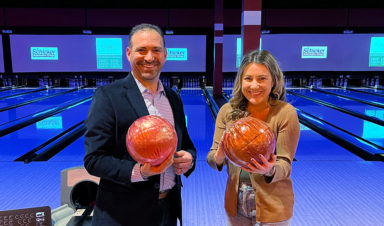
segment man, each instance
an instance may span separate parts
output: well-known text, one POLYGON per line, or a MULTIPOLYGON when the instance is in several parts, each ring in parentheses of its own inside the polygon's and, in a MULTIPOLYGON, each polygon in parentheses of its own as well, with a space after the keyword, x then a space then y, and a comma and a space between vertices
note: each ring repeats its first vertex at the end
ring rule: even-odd
POLYGON ((108 86, 98 88, 95 92, 86 123, 85 143, 86 153, 84 160, 85 167, 90 174, 100 177, 100 181, 92 224, 105 226, 120 225, 148 225, 152 226, 165 225, 177 226, 177 218, 181 221, 181 173, 188 177, 194 169, 196 157, 196 151, 187 131, 182 103, 180 97, 172 90, 162 86, 159 78, 162 67, 166 60, 167 53, 163 33, 157 26, 146 24, 141 24, 134 27, 129 36, 129 45, 126 52, 127 57, 132 69, 128 76, 108 86), (125 139, 128 128, 138 118, 149 114, 155 114, 166 118, 175 128, 178 138, 177 151, 174 156, 158 166, 152 166, 148 163, 141 165, 130 156, 125 145, 125 139))

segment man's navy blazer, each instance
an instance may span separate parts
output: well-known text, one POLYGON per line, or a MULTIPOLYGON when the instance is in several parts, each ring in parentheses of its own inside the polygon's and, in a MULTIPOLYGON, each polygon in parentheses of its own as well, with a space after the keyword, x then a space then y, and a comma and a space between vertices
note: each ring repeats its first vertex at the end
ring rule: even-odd
MULTIPOLYGON (((149 177, 147 181, 131 183, 131 176, 134 165, 137 163, 129 154, 126 147, 126 133, 131 124, 138 118, 149 114, 141 93, 131 73, 128 76, 107 86, 100 87, 95 91, 86 122, 85 143, 86 154, 84 158, 84 165, 87 171, 92 175, 100 177, 100 181, 93 220, 93 225, 148 225, 158 201, 160 175, 149 177)), ((169 88, 164 87, 165 92, 173 111, 175 127, 178 139, 177 150, 185 150, 193 156, 194 162, 193 167, 183 175, 189 176, 195 168, 196 150, 187 132, 183 105, 179 95, 169 88)), ((173 202, 181 222, 181 177, 176 175, 177 197, 173 202)))

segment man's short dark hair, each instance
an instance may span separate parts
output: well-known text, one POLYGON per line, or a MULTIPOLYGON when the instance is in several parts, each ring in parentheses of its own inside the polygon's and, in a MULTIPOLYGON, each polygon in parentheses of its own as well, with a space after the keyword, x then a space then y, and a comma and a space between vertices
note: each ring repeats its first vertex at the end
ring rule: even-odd
POLYGON ((144 24, 141 24, 134 26, 131 30, 129 34, 129 48, 132 48, 132 43, 131 45, 132 40, 132 36, 137 32, 140 31, 149 30, 153 30, 157 32, 161 37, 163 41, 163 45, 165 48, 165 41, 164 34, 161 29, 157 26, 152 24, 148 24, 142 23, 144 24))

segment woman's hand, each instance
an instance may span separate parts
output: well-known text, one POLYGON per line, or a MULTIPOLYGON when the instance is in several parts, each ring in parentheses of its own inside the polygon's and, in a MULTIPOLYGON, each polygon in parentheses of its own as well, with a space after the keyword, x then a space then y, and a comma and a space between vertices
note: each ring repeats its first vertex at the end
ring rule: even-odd
POLYGON ((262 155, 260 153, 259 158, 262 162, 261 164, 253 158, 252 157, 251 162, 247 163, 247 166, 241 167, 244 170, 250 173, 254 173, 263 175, 268 176, 273 176, 275 172, 275 167, 274 167, 276 160, 276 155, 272 154, 270 159, 269 160, 269 161, 262 155))
POLYGON ((225 153, 224 152, 222 141, 223 140, 221 140, 218 146, 218 148, 214 156, 214 158, 216 165, 223 165, 224 161, 226 157, 225 153))

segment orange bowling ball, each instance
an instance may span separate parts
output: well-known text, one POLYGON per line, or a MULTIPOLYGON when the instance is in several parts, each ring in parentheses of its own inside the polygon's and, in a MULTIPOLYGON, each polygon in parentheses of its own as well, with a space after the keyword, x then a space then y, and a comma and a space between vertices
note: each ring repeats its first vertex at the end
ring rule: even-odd
POLYGON ((176 150, 177 144, 177 136, 174 127, 165 119, 159 116, 153 115, 148 115, 137 119, 133 122, 128 131, 126 137, 126 144, 128 151, 132 157, 134 159, 139 163, 143 164, 145 163, 149 163, 153 166, 157 166, 164 162, 169 156, 174 154, 176 150))
POLYGON ((251 163, 250 159, 253 158, 260 163, 262 163, 259 157, 259 154, 263 155, 268 161, 275 150, 275 139, 274 135, 272 131, 266 123, 260 120, 253 117, 247 116, 249 117, 242 118, 234 122, 225 132, 223 136, 222 144, 223 150, 229 160, 235 165, 240 167, 247 166, 246 162, 247 163, 251 163))

